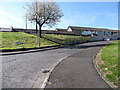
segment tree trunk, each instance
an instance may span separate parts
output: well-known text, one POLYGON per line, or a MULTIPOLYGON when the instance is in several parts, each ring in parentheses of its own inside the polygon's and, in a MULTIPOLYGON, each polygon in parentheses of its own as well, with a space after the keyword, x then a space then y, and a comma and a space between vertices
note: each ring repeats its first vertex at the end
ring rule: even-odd
POLYGON ((40 38, 42 38, 41 34, 41 30, 42 26, 40 24, 39 27, 39 31, 38 40, 38 44, 40 48, 40 38))
POLYGON ((38 34, 37 23, 37 18, 36 21, 36 34, 38 34))
POLYGON ((42 38, 41 34, 41 30, 42 26, 40 24, 39 27, 39 37, 42 38))

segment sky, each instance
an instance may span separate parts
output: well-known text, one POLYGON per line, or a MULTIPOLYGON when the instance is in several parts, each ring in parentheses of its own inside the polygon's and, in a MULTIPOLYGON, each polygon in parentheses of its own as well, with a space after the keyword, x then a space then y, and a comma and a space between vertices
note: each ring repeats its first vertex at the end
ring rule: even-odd
MULTIPOLYGON (((50 29, 54 30, 56 28, 67 28, 69 26, 75 26, 86 27, 103 28, 116 29, 114 30, 118 29, 118 2, 57 2, 57 3, 61 9, 64 15, 61 19, 60 23, 58 23, 58 25, 52 28, 47 27, 43 27, 43 29, 50 29)), ((24 18, 25 11, 24 7, 26 6, 26 2, 0 2, 0 27, 4 27, 9 28, 12 26, 16 28, 25 28, 25 16, 24 18)), ((32 25, 31 22, 28 22, 28 28, 35 28, 34 22, 32 25)))

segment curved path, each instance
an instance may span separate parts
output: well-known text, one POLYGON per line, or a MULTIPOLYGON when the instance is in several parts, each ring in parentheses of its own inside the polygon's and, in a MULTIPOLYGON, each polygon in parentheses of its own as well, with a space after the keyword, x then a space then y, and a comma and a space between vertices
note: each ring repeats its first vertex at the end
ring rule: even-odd
POLYGON ((47 50, 45 51, 43 50, 27 51, 27 54, 26 51, 21 52, 9 52, 11 53, 3 56, 0 56, 1 59, 2 57, 2 63, 1 61, 2 69, 2 87, 5 88, 40 88, 46 78, 47 74, 46 73, 42 73, 43 69, 49 69, 53 68, 56 63, 57 63, 62 59, 75 53, 78 51, 79 51, 79 49, 75 50, 77 49, 60 48, 58 49, 47 50), (19 54, 14 54, 16 53, 21 53, 19 54))
POLYGON ((110 88, 110 87, 99 75, 95 68, 93 63, 93 59, 94 55, 98 53, 98 52, 101 48, 102 47, 103 47, 105 43, 106 45, 106 42, 96 42, 92 43, 88 43, 84 45, 81 46, 82 49, 76 53, 68 57, 58 64, 58 65, 53 71, 50 77, 46 86, 46 88, 110 88))
POLYGON ((46 74, 44 73, 42 73, 42 69, 49 69, 53 68, 55 64, 61 60, 63 58, 68 57, 59 64, 58 65, 53 71, 53 72, 50 78, 51 85, 47 85, 46 87, 90 87, 108 87, 108 86, 98 75, 94 67, 93 68, 92 59, 93 55, 97 53, 101 48, 101 47, 110 42, 104 41, 100 42, 94 42, 82 44, 73 47, 69 47, 56 49, 46 51, 42 51, 34 52, 26 53, 9 55, 1 56, 0 57, 2 57, 2 87, 5 88, 40 88, 43 84, 43 83, 46 78, 46 74))

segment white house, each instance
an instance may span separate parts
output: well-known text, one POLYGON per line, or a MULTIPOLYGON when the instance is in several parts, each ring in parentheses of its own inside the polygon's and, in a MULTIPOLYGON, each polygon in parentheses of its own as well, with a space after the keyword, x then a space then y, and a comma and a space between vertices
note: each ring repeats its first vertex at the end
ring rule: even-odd
POLYGON ((116 40, 120 37, 118 37, 118 32, 119 34, 118 30, 114 30, 102 28, 97 28, 85 27, 81 27, 69 26, 67 29, 67 31, 72 32, 74 32, 76 36, 77 35, 81 35, 79 36, 84 35, 91 35, 91 41, 100 40, 108 39, 112 40, 116 40))

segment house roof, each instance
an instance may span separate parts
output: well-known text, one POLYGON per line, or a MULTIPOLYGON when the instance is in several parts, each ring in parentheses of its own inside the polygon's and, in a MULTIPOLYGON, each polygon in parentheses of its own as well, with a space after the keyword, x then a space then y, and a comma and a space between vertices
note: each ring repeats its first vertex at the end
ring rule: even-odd
POLYGON ((77 30, 90 31, 100 31, 113 32, 118 32, 118 30, 114 30, 103 28, 97 28, 85 27, 80 27, 72 26, 67 27, 70 28, 73 30, 77 30))
POLYGON ((75 34, 73 32, 63 31, 58 31, 46 30, 42 30, 42 32, 47 33, 60 34, 75 34))
POLYGON ((57 31, 67 31, 67 29, 64 29, 56 28, 57 31))
POLYGON ((13 30, 10 28, 0 28, 0 32, 11 32, 13 30))

